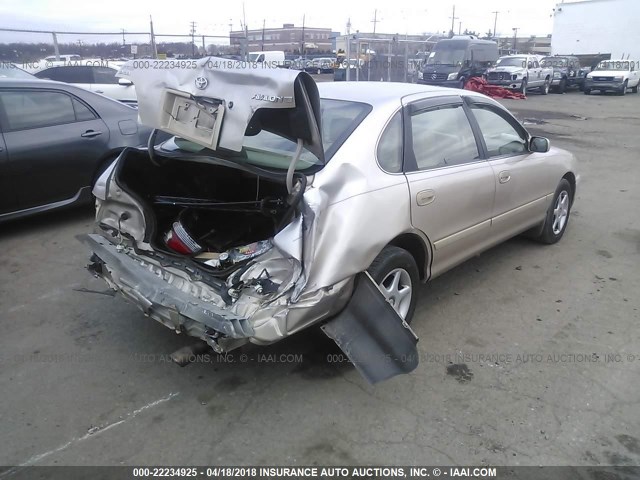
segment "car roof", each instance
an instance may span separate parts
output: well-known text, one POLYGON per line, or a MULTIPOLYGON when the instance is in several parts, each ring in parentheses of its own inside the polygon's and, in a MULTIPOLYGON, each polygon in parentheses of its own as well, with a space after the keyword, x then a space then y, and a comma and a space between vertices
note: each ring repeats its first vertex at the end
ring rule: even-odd
POLYGON ((370 104, 375 107, 385 104, 400 104, 402 98, 423 93, 422 98, 432 98, 455 95, 472 96, 483 96, 473 91, 425 85, 396 82, 385 82, 349 81, 347 82, 322 82, 317 84, 319 92, 321 98, 352 101, 370 104))

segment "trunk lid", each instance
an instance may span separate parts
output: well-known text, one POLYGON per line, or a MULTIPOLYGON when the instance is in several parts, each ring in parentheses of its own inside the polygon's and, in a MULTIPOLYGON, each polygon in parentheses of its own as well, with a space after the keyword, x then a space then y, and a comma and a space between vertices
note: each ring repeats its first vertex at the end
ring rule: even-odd
POLYGON ((300 138, 305 148, 317 157, 321 166, 325 163, 321 132, 320 100, 317 87, 311 76, 304 72, 269 67, 259 64, 212 57, 195 60, 132 60, 123 65, 116 76, 129 79, 134 83, 138 100, 138 110, 141 123, 191 141, 211 150, 224 150, 241 152, 245 135, 254 135, 264 130, 296 142, 300 138))

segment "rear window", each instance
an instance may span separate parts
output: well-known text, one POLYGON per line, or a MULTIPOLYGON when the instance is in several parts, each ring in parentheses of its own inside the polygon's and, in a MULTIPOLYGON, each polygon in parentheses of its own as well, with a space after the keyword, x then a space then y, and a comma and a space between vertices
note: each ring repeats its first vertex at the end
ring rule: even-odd
MULTIPOLYGON (((329 160, 368 114, 372 108, 369 104, 348 101, 328 99, 321 99, 322 138, 325 157, 325 162, 329 160)), ((242 151, 233 157, 234 161, 245 163, 261 167, 285 170, 288 168, 297 146, 295 142, 264 130, 256 135, 245 137, 242 151)), ((306 170, 320 164, 319 159, 309 151, 304 149, 295 170, 306 170)), ((195 144, 181 140, 177 143, 181 149, 193 151, 195 144)), ((163 147, 171 150, 170 143, 163 147)), ((194 150, 205 150, 196 146, 194 150)))

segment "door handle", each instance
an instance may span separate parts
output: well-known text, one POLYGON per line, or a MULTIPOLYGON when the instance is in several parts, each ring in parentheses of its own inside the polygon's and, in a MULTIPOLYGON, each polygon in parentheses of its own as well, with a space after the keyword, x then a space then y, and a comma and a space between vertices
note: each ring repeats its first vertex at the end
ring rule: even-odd
POLYGON ((435 199, 435 191, 430 189, 422 191, 421 191, 417 193, 416 198, 416 199, 418 206, 423 206, 432 203, 435 199))
POLYGON ((511 173, 507 171, 503 171, 499 173, 499 183, 503 184, 509 181, 511 177, 510 174, 511 173))
POLYGON ((95 90, 96 93, 103 94, 104 92, 105 91, 99 90, 95 90))
POLYGON ((95 137, 102 134, 102 132, 100 131, 88 130, 80 135, 82 136, 80 137, 89 138, 95 137))

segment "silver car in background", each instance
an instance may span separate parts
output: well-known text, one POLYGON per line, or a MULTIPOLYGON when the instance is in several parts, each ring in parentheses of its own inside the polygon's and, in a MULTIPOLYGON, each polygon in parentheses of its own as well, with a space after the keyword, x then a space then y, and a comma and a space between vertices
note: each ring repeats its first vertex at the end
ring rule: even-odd
POLYGON ((197 70, 167 74, 122 67, 137 87, 142 122, 178 136, 151 150, 127 149, 97 183, 96 233, 82 238, 93 252, 91 270, 152 317, 172 329, 203 339, 217 352, 229 351, 249 342, 265 346, 317 323, 345 352, 368 381, 375 382, 412 370, 417 364, 416 338, 408 325, 414 313, 419 286, 476 254, 524 231, 546 244, 558 242, 565 232, 578 181, 574 155, 549 145, 548 139, 532 136, 499 102, 470 91, 397 83, 314 83, 307 73, 288 70, 237 69, 215 59, 202 59, 197 70))

